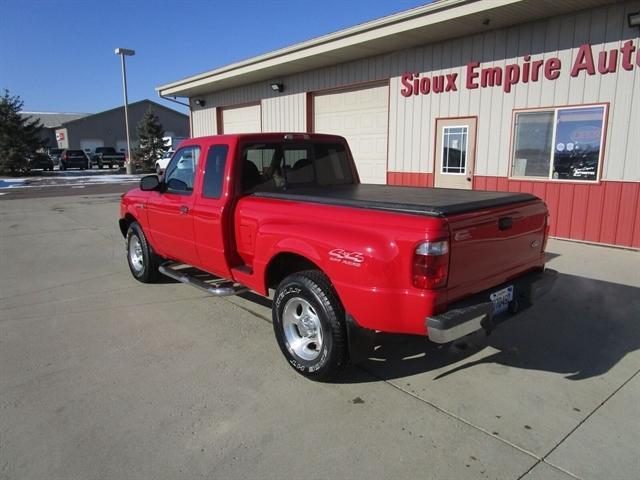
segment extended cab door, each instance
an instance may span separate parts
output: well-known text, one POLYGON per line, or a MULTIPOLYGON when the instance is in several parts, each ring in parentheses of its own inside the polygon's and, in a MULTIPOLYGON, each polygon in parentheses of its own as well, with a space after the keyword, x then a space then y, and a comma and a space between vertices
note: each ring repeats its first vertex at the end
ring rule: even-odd
POLYGON ((206 271, 225 278, 231 278, 230 266, 233 256, 232 230, 229 226, 230 217, 231 193, 225 189, 225 180, 231 167, 230 148, 227 144, 220 143, 210 145, 203 160, 200 189, 198 193, 193 212, 196 248, 200 259, 199 267, 206 271))
POLYGON ((178 150, 167 167, 164 181, 165 190, 151 193, 147 203, 147 213, 150 234, 153 246, 160 255, 192 265, 198 264, 198 257, 194 241, 194 226, 193 217, 195 175, 200 155, 200 146, 187 146, 178 150))

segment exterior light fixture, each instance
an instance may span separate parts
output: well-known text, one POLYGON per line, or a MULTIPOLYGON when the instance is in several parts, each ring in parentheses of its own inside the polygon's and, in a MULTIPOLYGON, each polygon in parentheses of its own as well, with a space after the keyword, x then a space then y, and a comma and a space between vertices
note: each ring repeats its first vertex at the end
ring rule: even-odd
POLYGON ((206 101, 203 99, 196 99, 195 102, 196 105, 200 107, 204 107, 206 105, 206 101))
POLYGON ((640 27, 640 10, 639 12, 631 13, 628 16, 628 23, 629 27, 640 27))
POLYGON ((281 93, 284 91, 284 87, 282 83, 271 83, 270 85, 271 89, 275 92, 281 93))

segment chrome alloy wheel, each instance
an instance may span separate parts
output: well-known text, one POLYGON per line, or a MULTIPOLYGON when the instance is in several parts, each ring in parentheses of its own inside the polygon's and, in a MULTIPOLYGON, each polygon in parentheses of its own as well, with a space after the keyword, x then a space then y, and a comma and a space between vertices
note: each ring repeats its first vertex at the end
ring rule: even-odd
POLYGON ((283 329, 288 346, 291 353, 306 361, 313 361, 321 354, 323 342, 322 327, 318 315, 309 302, 302 298, 296 297, 289 300, 286 304, 283 311, 282 318, 283 329))
POLYGON ((143 270, 144 266, 144 259, 141 245, 140 240, 137 235, 133 234, 130 238, 129 245, 129 257, 130 263, 135 271, 139 273, 143 270))

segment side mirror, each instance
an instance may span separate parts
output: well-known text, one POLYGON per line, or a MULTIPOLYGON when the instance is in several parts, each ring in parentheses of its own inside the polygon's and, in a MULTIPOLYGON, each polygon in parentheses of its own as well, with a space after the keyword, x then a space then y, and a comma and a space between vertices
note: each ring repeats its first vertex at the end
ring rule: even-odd
POLYGON ((160 181, 157 175, 149 175, 141 178, 140 183, 140 189, 143 191, 152 191, 157 190, 160 184, 160 181))

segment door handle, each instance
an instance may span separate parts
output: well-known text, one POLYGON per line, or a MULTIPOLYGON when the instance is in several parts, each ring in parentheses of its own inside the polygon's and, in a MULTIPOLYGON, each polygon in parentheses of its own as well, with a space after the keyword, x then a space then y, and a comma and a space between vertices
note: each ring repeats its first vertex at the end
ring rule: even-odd
POLYGON ((187 214, 189 212, 189 208, 185 205, 180 206, 180 210, 179 208, 181 214, 187 214))

